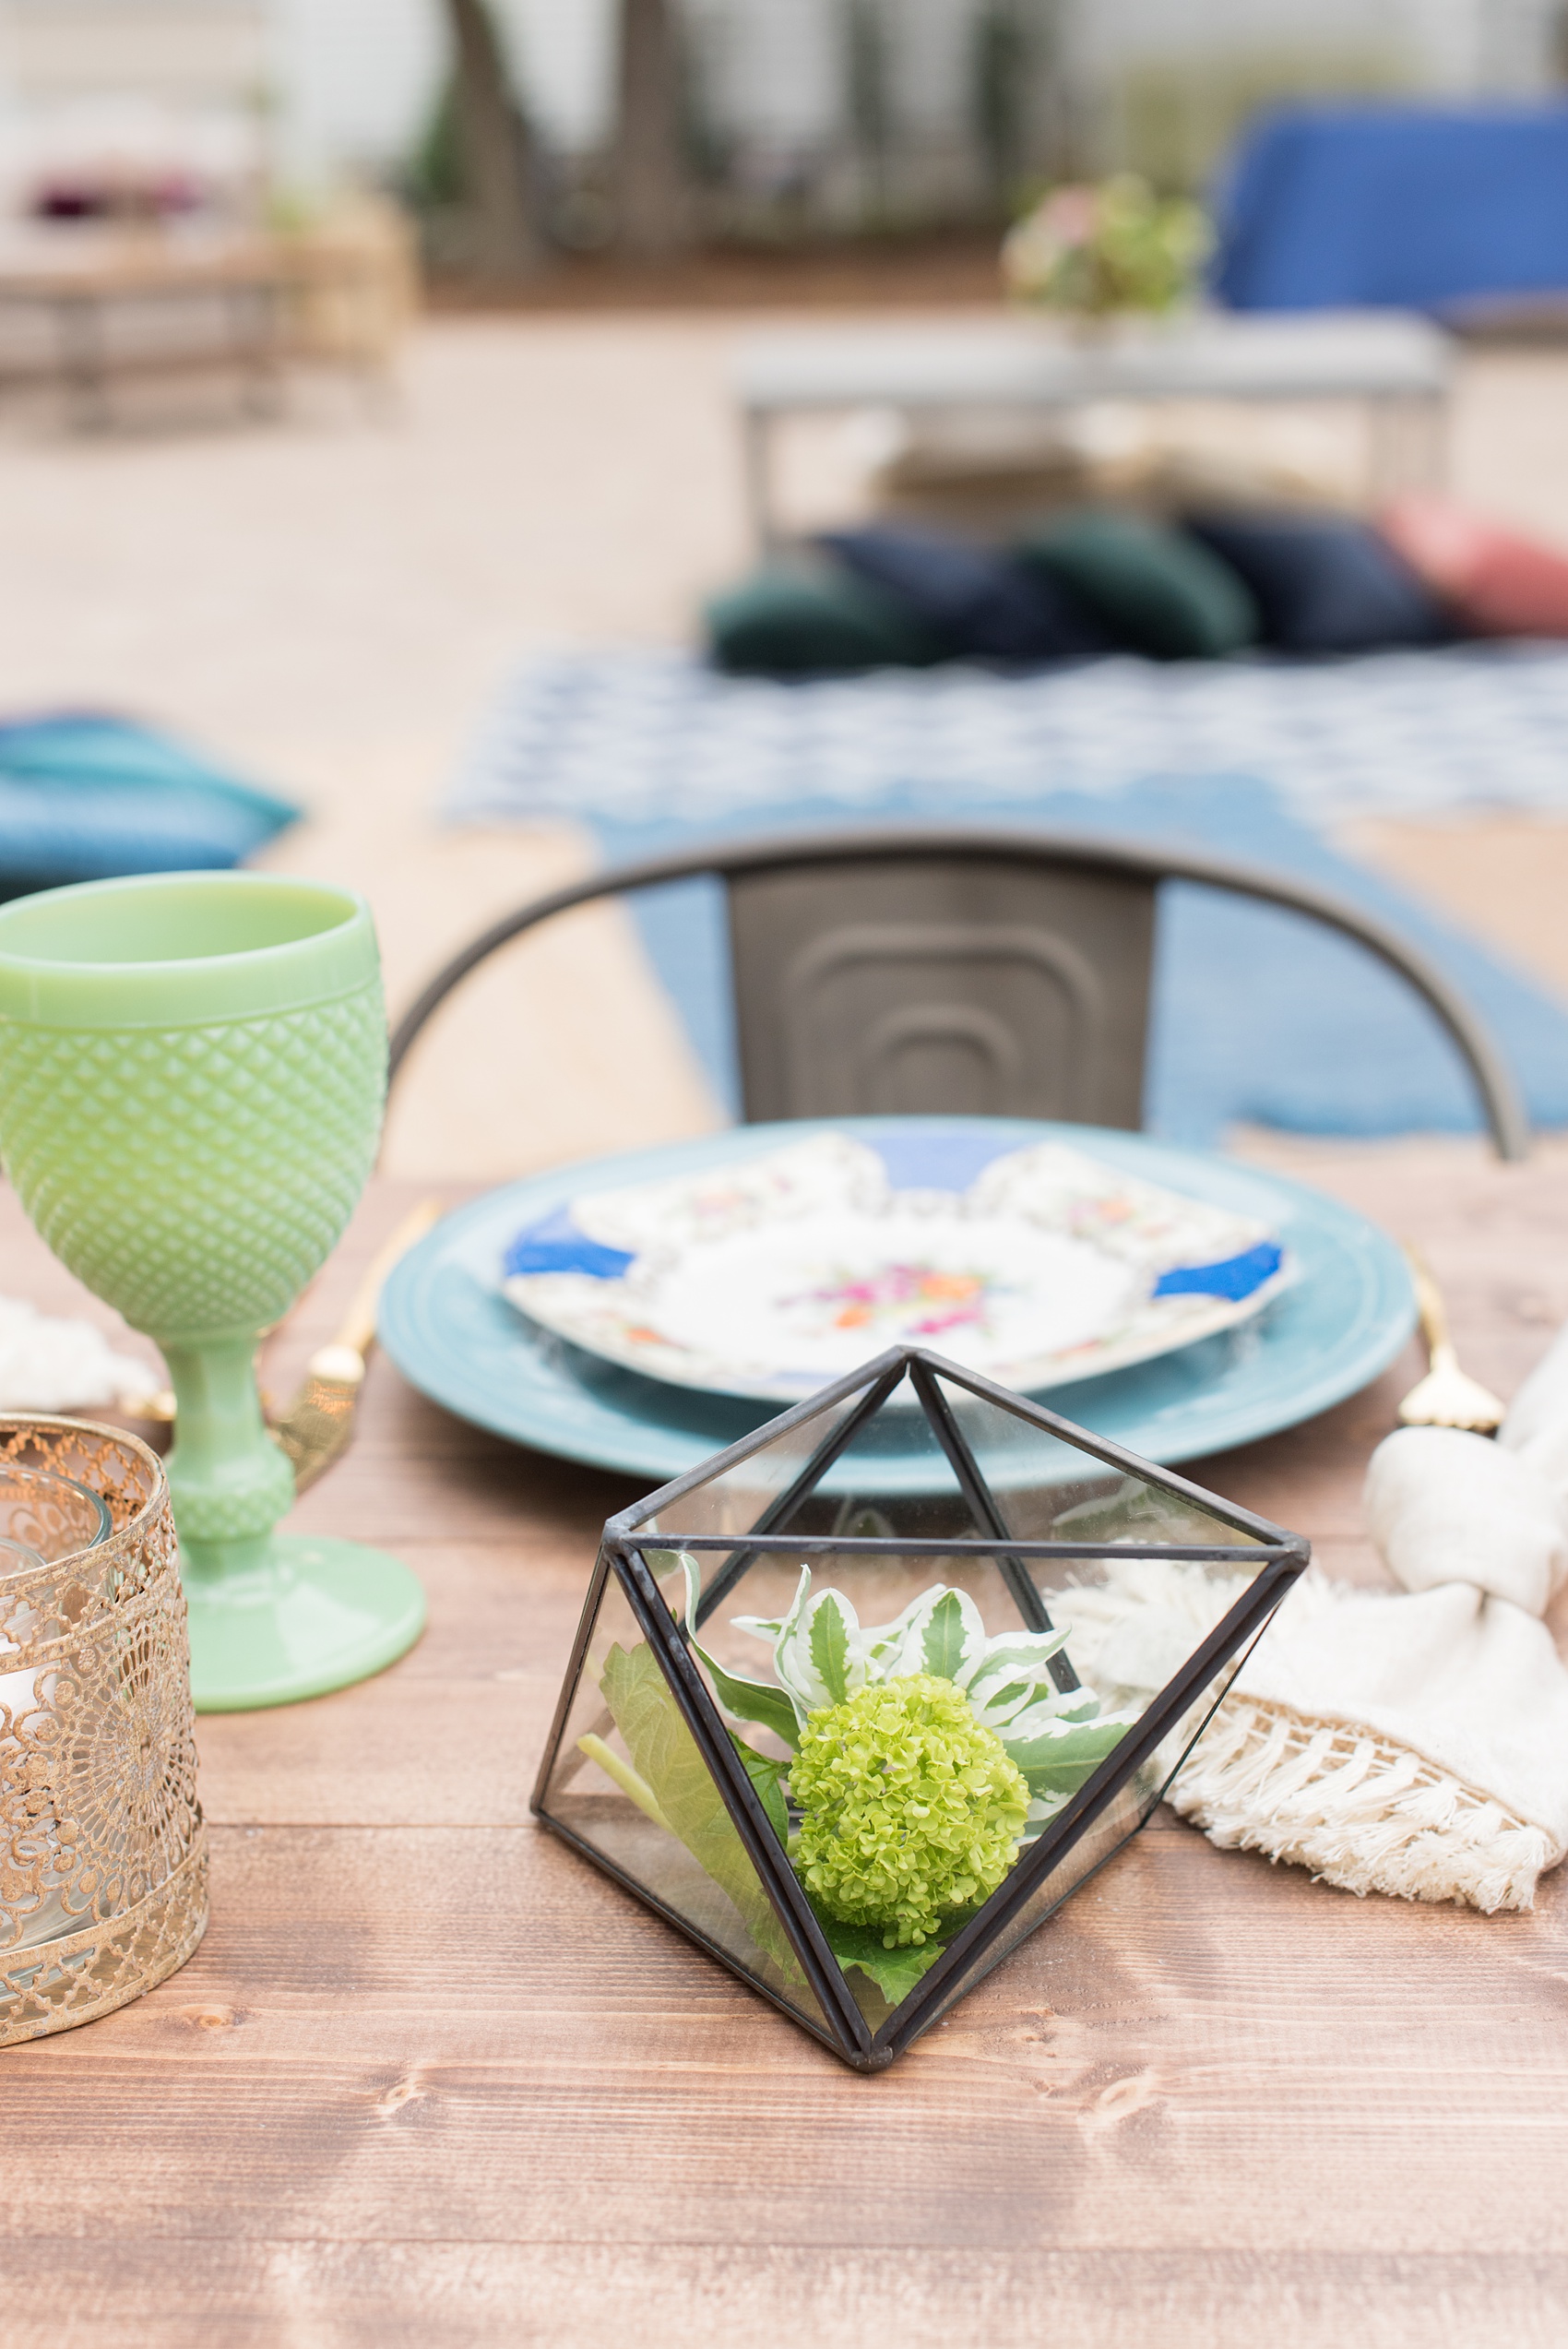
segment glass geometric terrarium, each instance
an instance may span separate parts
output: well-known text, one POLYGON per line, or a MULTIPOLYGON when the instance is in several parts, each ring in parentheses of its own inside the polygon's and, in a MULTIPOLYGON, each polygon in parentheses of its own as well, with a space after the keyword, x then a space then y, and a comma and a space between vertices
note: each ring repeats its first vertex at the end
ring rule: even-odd
POLYGON ((1307 1543, 921 1347, 895 1348, 607 1522, 532 1806, 547 1825, 857 2069, 890 2063, 1026 1938, 1147 1818, 1310 1553, 1307 1543))

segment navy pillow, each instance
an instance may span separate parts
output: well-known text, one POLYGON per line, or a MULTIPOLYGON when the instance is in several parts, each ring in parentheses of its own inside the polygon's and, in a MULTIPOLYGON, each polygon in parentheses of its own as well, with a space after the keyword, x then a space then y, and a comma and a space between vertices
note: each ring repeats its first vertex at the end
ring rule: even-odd
POLYGON ((1099 622, 1058 581, 1032 573, 1014 559, 932 531, 878 526, 824 534, 820 542, 855 578, 901 597, 918 611, 950 657, 1029 662, 1084 656, 1111 650, 1111 640, 1099 622))
POLYGON ((1348 652, 1435 641, 1452 633, 1448 622, 1426 587, 1372 527, 1351 517, 1322 513, 1222 511, 1187 516, 1186 529, 1229 565, 1250 589, 1259 612, 1265 642, 1301 654, 1348 652))
POLYGON ((299 807, 217 769, 176 742, 132 721, 89 713, 62 715, 0 724, 0 899, 70 883, 140 873, 229 867, 298 817, 299 807))

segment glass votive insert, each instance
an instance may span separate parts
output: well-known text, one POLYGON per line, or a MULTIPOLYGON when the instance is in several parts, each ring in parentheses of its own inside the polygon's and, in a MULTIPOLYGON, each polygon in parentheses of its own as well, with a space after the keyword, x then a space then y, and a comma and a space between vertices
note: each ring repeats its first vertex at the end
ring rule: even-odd
POLYGON ((104 1542, 113 1529, 112 1518, 103 1497, 75 1479, 52 1472, 0 1461, 0 1575, 26 1564, 56 1562, 104 1542), (15 1559, 10 1554, 18 1547, 29 1556, 15 1559))

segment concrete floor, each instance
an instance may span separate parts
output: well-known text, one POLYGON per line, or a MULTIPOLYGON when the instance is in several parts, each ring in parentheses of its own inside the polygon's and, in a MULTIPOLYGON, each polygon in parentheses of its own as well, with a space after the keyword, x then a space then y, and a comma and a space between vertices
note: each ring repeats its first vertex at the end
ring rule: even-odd
MULTIPOLYGON (((101 705, 145 712, 305 802, 312 816, 269 854, 275 865, 344 878, 366 890, 377 911, 394 1008, 457 940, 499 911, 582 865, 587 843, 571 830, 441 836, 432 816, 468 735, 512 661, 551 639, 682 641, 700 595, 747 561, 737 441, 726 388, 726 361, 745 316, 711 313, 436 319, 410 347, 399 410, 368 419, 331 387, 309 387, 287 424, 237 426, 219 406, 89 441, 66 435, 42 411, 0 419, 0 638, 6 706, 101 705)), ((716 1115, 671 1019, 644 983, 636 947, 613 917, 582 915, 483 978, 423 1047, 393 1117, 388 1158, 400 1172, 482 1177, 700 1129, 716 1115)), ((1350 844, 1408 879, 1542 973, 1568 988, 1568 825, 1485 817, 1450 825, 1360 825, 1350 844)), ((1477 353, 1465 361, 1450 462, 1456 489, 1568 546, 1568 353, 1477 353)), ((800 519, 839 510, 858 494, 853 437, 830 423, 802 430, 786 454, 785 487, 800 519)), ((1347 456, 1347 426, 1323 424, 1323 449, 1347 456)))

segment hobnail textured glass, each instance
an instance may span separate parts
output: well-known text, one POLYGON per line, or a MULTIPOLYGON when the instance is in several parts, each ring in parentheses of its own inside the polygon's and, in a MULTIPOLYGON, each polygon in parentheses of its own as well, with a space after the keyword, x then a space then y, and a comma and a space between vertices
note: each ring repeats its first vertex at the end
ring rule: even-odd
POLYGON ((170 1335, 268 1326, 279 1319, 336 1243, 366 1182, 376 1149, 385 1086, 386 1016, 377 979, 336 1001, 208 1027, 63 1031, 8 1023, 0 1081, 0 1128, 10 1174, 46 1243, 94 1293, 113 1303, 132 1327, 170 1335), (97 1167, 102 1179, 89 1186, 83 1170, 97 1167))
POLYGON ((339 1238, 368 1176, 379 1135, 387 1042, 374 930, 362 901, 344 891, 272 876, 206 873, 158 876, 46 892, 0 907, 0 1145, 11 1180, 45 1240, 83 1282, 160 1345, 176 1391, 178 1435, 168 1470, 191 1610, 193 1675, 198 1710, 281 1702, 347 1684, 401 1654, 423 1624, 422 1592, 398 1562, 349 1544, 277 1537, 271 1530, 293 1498, 292 1470, 263 1425, 252 1368, 257 1335, 282 1317, 339 1238))

